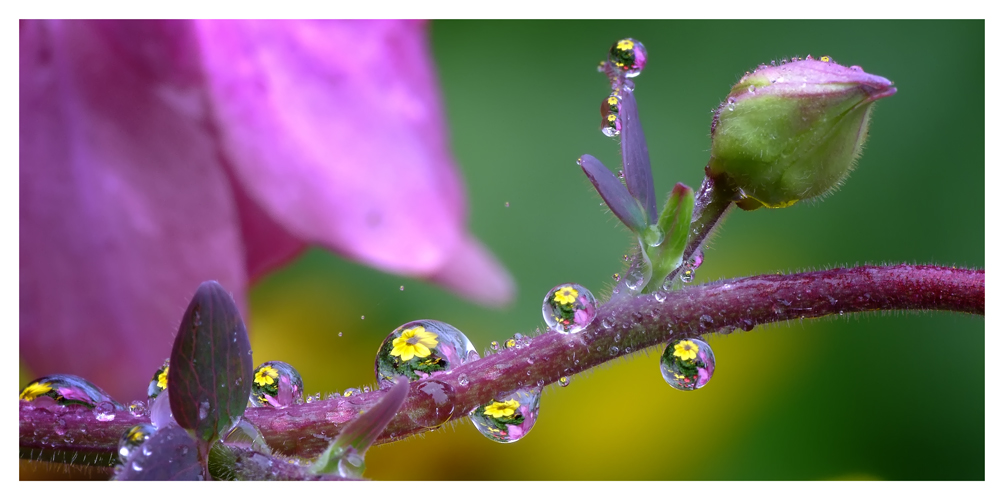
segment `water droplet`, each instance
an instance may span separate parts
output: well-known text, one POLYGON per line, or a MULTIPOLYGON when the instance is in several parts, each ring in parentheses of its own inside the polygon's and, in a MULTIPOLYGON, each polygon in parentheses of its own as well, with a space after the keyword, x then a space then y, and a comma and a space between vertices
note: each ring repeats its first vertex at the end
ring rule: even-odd
POLYGON ((151 403, 149 408, 150 414, 150 420, 152 424, 158 428, 162 428, 175 420, 171 411, 169 399, 169 389, 163 389, 160 393, 151 403))
POLYGON ((402 325, 389 334, 383 342, 376 355, 376 376, 379 388, 392 387, 396 376, 402 375, 411 380, 417 380, 428 377, 435 372, 448 371, 458 366, 479 359, 474 346, 464 334, 456 328, 446 323, 433 320, 417 320, 402 325))
POLYGON ((756 89, 756 87, 755 86, 751 84, 748 88, 748 92, 752 94, 755 93, 756 89))
POLYGON ((612 275, 612 279, 616 282, 620 281, 620 275, 619 273, 615 273, 612 275))
POLYGON ((562 387, 565 387, 569 385, 571 381, 571 377, 569 376, 563 376, 558 379, 558 385, 562 387))
POLYGON ((362 392, 362 391, 356 388, 349 388, 344 391, 343 396, 344 397, 350 397, 357 396, 363 393, 362 392))
POLYGON ((132 469, 137 472, 139 472, 143 470, 143 468, 138 461, 132 463, 132 469))
POLYGON ((715 369, 715 359, 714 354, 707 343, 699 339, 681 339, 669 342, 660 360, 661 374, 669 385, 679 390, 690 391, 703 387, 711 378, 715 369))
POLYGON ((661 245, 665 239, 664 231, 657 225, 650 225, 643 234, 643 242, 650 247, 657 247, 661 245))
POLYGON ((341 331, 342 332, 338 332, 338 337, 342 337, 343 336, 343 332, 341 331))
POLYGON ((510 207, 510 202, 508 201, 509 202, 505 202, 505 207, 508 208, 510 207))
POLYGON ((58 419, 54 428, 55 433, 60 436, 64 436, 67 433, 66 422, 64 419, 58 419))
POLYGON ((131 455, 133 455, 138 448, 158 429, 150 424, 139 424, 132 427, 123 433, 119 440, 118 447, 118 458, 121 463, 126 463, 131 455))
POLYGON ((469 382, 468 376, 465 374, 460 374, 458 378, 459 385, 463 387, 464 387, 468 386, 469 382))
POLYGON ((624 351, 626 354, 630 354, 632 351, 630 347, 626 347, 624 351))
POLYGON ((199 413, 198 417, 200 421, 207 417, 210 410, 210 403, 206 400, 202 400, 199 405, 199 413))
POLYGON ((508 349, 515 348, 517 345, 517 341, 515 338, 511 338, 507 340, 506 340, 504 344, 504 349, 508 349))
POLYGON ((249 400, 253 407, 270 407, 281 408, 302 402, 304 394, 303 379, 297 370, 288 363, 280 361, 271 361, 260 364, 254 371, 254 378, 251 388, 251 392, 249 400))
POLYGON ((230 446, 235 446, 268 455, 272 453, 267 445, 264 438, 257 427, 245 419, 241 419, 223 439, 224 443, 230 446))
POLYGON ((365 316, 363 315, 360 316, 361 320, 364 320, 365 318, 365 316))
POLYGON ((703 329, 712 324, 713 323, 713 319, 710 315, 704 314, 699 317, 700 325, 701 328, 703 329))
POLYGON ((542 307, 543 319, 550 328, 562 333, 576 333, 581 331, 593 321, 596 313, 596 301, 592 293, 583 286, 573 283, 568 283, 552 288, 545 296, 542 307))
POLYGON ((610 48, 607 61, 610 67, 623 73, 626 78, 633 78, 638 76, 645 67, 647 60, 647 51, 642 43, 632 38, 627 38, 618 41, 610 48))
POLYGON ((604 135, 608 137, 614 137, 619 135, 621 131, 622 125, 618 115, 616 114, 609 114, 601 118, 601 130, 604 135))
POLYGON ((619 352, 619 348, 616 346, 611 346, 609 349, 609 353, 613 356, 617 355, 619 352))
POLYGON ((620 341, 621 337, 621 335, 620 334, 616 334, 614 338, 614 340, 616 343, 620 341))
POLYGON ((694 280, 695 276, 695 270, 690 264, 686 262, 681 266, 680 280, 685 283, 690 283, 694 280))
POLYGON ((656 291, 653 295, 657 302, 663 302, 666 298, 666 293, 662 291, 656 291))
POLYGON ((629 270, 625 277, 625 284, 628 289, 633 292, 637 292, 642 289, 650 273, 645 270, 650 266, 643 263, 637 262, 629 270))
POLYGON ((19 399, 38 405, 56 404, 64 406, 72 404, 83 405, 92 408, 103 402, 108 402, 115 406, 119 406, 107 393, 97 386, 83 378, 75 375, 60 374, 42 377, 30 382, 20 391, 19 399))
POLYGON ((449 384, 433 380, 428 380, 412 388, 414 396, 419 404, 419 408, 409 411, 408 415, 413 422, 422 427, 436 427, 442 425, 450 419, 454 411, 454 401, 455 395, 454 390, 449 384))
POLYGON ((364 393, 368 393, 371 392, 371 387, 366 385, 367 386, 363 386, 362 390, 364 393))
POLYGON ((514 442, 524 437, 534 425, 539 412, 539 402, 541 389, 537 388, 522 389, 497 396, 490 402, 471 411, 468 415, 479 432, 489 439, 497 442, 506 443, 514 442))
POLYGON ((491 349, 495 351, 499 350, 500 346, 499 342, 497 341, 492 341, 490 345, 491 349))
POLYGON ((400 291, 405 291, 405 286, 401 285, 399 288, 400 291))
POLYGON ((116 416, 115 406, 110 401, 103 401, 94 406, 93 412, 95 419, 102 422, 113 421, 116 416))
POLYGON ((167 388, 167 379, 169 367, 169 358, 167 358, 158 370, 156 370, 152 376, 147 390, 150 406, 152 402, 151 400, 157 397, 163 390, 167 388))

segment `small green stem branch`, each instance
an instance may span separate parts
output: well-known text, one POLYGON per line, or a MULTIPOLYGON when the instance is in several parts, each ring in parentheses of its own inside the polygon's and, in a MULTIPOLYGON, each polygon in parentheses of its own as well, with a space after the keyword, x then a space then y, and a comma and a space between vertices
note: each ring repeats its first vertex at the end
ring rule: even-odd
MULTIPOLYGON (((527 345, 502 351, 432 378, 452 386, 453 421, 504 392, 554 383, 561 377, 582 372, 610 360, 679 338, 695 337, 709 333, 727 333, 737 328, 748 330, 763 323, 878 310, 941 310, 983 315, 985 311, 985 271, 929 266, 898 265, 885 267, 869 266, 786 275, 764 275, 720 281, 661 294, 662 301, 650 294, 618 300, 600 307, 593 323, 581 333, 572 335, 549 332, 532 338, 527 345)), ((20 458, 54 458, 53 454, 82 455, 81 462, 112 462, 119 436, 132 425, 149 420, 120 411, 113 421, 97 422, 89 411, 71 409, 52 412, 20 402, 20 458)), ((251 407, 244 416, 260 429, 270 447, 282 454, 308 458, 317 456, 350 420, 373 407, 383 393, 379 391, 279 409, 251 407)), ((415 422, 423 412, 441 408, 415 388, 376 444, 385 443, 430 430, 415 422)))

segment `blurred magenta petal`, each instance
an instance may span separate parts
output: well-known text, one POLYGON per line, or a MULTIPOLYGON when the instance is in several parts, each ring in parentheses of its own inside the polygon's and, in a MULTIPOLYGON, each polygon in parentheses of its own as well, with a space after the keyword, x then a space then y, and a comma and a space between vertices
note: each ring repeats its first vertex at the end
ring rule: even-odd
POLYGON ((244 306, 247 281, 289 260, 312 242, 381 269, 431 279, 471 299, 493 305, 506 303, 514 293, 509 275, 488 251, 466 233, 464 190, 448 149, 442 112, 422 24, 404 22, 26 21, 20 30, 20 356, 36 374, 64 372, 84 376, 121 400, 142 397, 147 380, 167 355, 185 305, 202 280, 218 280, 244 306))

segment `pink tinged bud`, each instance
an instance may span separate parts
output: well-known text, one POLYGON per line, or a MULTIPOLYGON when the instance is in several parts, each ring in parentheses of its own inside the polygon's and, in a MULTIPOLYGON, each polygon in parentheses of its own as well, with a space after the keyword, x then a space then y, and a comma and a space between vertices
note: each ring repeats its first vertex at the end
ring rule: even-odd
POLYGON ((410 22, 220 21, 25 21, 20 28, 20 353, 35 373, 70 372, 84 376, 123 400, 141 396, 141 380, 160 365, 192 289, 205 280, 218 280, 243 307, 248 283, 296 255, 311 243, 383 270, 432 280, 480 303, 500 306, 512 300, 515 285, 503 267, 466 229, 464 191, 448 147, 443 115, 423 24, 410 22))
POLYGON ((717 110, 712 127, 713 140, 709 171, 712 176, 727 179, 734 187, 741 188, 746 198, 738 204, 745 209, 760 207, 785 207, 798 201, 822 195, 836 188, 852 169, 866 138, 872 105, 878 99, 892 95, 896 90, 891 81, 862 71, 860 67, 843 67, 825 57, 820 60, 807 59, 760 69, 740 80, 717 110))

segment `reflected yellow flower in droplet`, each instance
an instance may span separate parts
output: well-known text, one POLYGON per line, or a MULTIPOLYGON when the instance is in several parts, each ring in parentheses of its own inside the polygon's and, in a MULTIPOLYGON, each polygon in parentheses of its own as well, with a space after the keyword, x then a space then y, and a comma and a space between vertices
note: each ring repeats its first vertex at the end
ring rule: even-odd
POLYGON ((685 361, 694 360, 697 356, 699 348, 693 341, 684 340, 674 346, 674 351, 673 355, 685 361))
POLYGON ((264 386, 274 384, 278 374, 277 370, 270 366, 266 366, 259 369, 255 374, 254 382, 260 386, 264 386))
POLYGON ((399 337, 393 340, 392 344, 394 348, 390 351, 390 355, 399 357, 403 361, 407 361, 414 357, 423 358, 431 355, 431 348, 435 348, 438 345, 437 334, 428 331, 422 326, 417 326, 403 331, 399 337))
POLYGON ((485 408, 484 414, 496 418, 507 418, 512 417, 521 404, 516 400, 511 399, 511 400, 503 402, 495 402, 485 408))
POLYGON ((166 389, 167 385, 167 380, 168 376, 169 366, 168 366, 158 375, 157 380, 157 387, 162 390, 162 389, 166 389))
POLYGON ((563 286, 554 294, 553 299, 558 305, 565 305, 572 304, 576 301, 579 294, 577 290, 570 286, 563 286))
POLYGON ((45 394, 51 391, 51 385, 48 383, 41 383, 35 382, 24 388, 21 392, 19 398, 26 401, 32 401, 37 397, 45 394))

